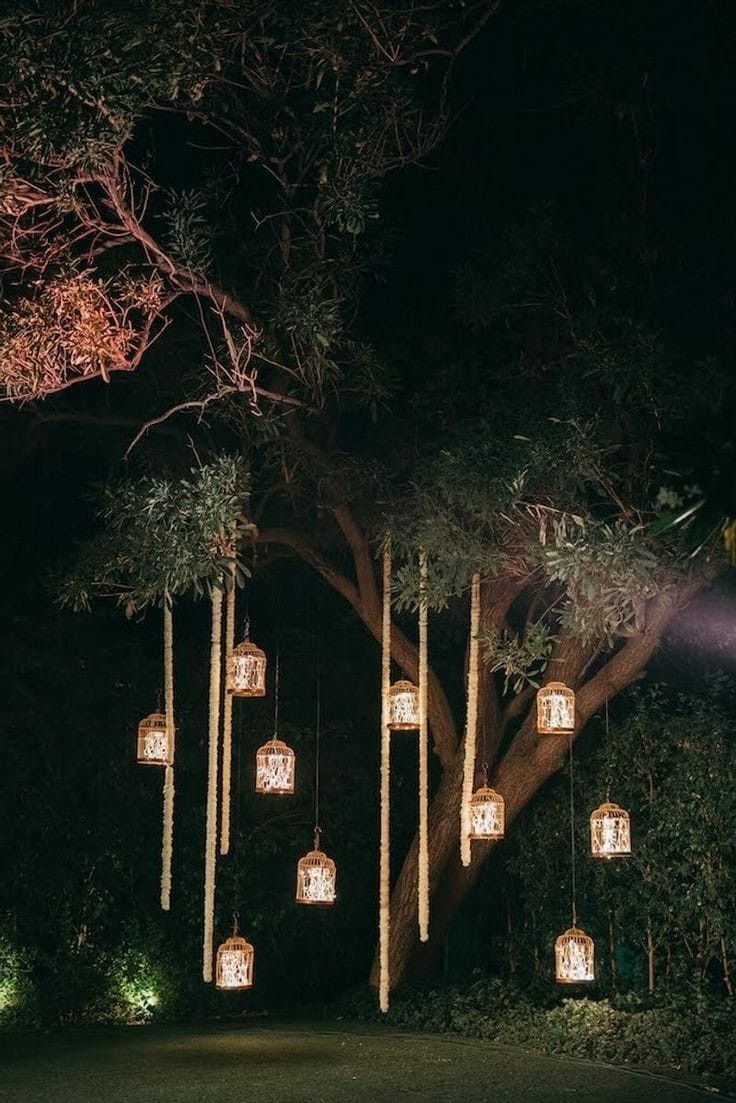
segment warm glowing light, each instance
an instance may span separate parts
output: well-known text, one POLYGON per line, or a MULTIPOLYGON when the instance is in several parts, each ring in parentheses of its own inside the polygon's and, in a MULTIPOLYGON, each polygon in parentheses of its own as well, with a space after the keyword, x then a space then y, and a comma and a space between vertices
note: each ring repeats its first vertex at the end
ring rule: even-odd
POLYGON ((606 802, 591 814, 590 821, 591 855, 596 858, 607 859, 631 855, 631 838, 629 813, 614 803, 606 802))
POLYGON ((282 741, 275 737, 258 749, 256 756, 256 792, 272 794, 293 794, 295 786, 295 753, 282 741))
POLYGON ((254 947, 245 939, 236 933, 219 946, 216 957, 215 985, 218 989, 235 990, 249 989, 253 986, 254 974, 254 947))
POLYGON ((332 905, 336 897, 336 864, 319 847, 319 837, 318 832, 315 839, 315 849, 304 856, 299 861, 297 867, 296 902, 308 905, 332 905))
POLYGON ((469 838, 480 840, 490 840, 503 838, 505 833, 505 802, 503 797, 490 787, 484 786, 476 790, 470 801, 470 825, 469 838))
POLYGON ((233 649, 227 660, 227 692, 235 697, 264 697, 266 692, 266 677, 267 659, 265 653, 251 641, 245 640, 233 649))
POLYGON ((173 761, 173 733, 169 731, 165 715, 157 712, 146 717, 138 724, 137 759, 140 764, 167 766, 171 765, 173 761))
POLYGON ((572 927, 557 938, 555 945, 555 958, 556 982, 560 984, 570 984, 591 982, 595 980, 594 963, 594 941, 580 929, 572 927))
POLYGON ((418 688, 408 680, 399 680, 390 687, 389 694, 389 708, 388 729, 393 730, 408 730, 419 729, 420 725, 419 694, 418 688))
POLYGON ((537 730, 539 734, 561 735, 574 732, 575 726, 575 693, 561 682, 550 682, 539 690, 537 694, 537 730))

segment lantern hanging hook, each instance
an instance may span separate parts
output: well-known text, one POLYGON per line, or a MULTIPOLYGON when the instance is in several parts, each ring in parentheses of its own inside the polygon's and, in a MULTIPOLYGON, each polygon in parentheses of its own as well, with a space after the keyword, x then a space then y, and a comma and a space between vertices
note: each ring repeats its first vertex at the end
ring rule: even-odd
POLYGON ((487 788, 489 783, 489 768, 487 762, 483 762, 481 765, 481 770, 483 781, 483 786, 487 788))
POLYGON ((237 936, 239 932, 239 912, 235 909, 232 914, 233 926, 233 937, 237 936))

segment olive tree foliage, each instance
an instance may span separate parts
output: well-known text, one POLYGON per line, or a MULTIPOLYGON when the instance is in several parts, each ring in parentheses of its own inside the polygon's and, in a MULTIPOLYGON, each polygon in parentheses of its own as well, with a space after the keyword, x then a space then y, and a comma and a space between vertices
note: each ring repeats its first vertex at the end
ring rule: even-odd
POLYGON ((99 534, 80 549, 77 560, 59 582, 60 603, 79 610, 89 608, 93 597, 114 597, 130 615, 158 601, 186 593, 201 594, 215 587, 242 585, 249 572, 239 553, 255 530, 247 515, 251 477, 242 457, 224 455, 195 468, 186 477, 146 477, 116 481, 102 488, 98 506, 99 534))
POLYGON ((441 3, 418 6, 394 0, 379 7, 361 0, 295 0, 279 3, 209 0, 135 0, 127 5, 95 0, 51 5, 15 0, 0 14, 0 251, 6 300, 0 319, 0 384, 7 398, 18 401, 45 397, 84 380, 135 370, 165 328, 192 311, 200 326, 202 371, 192 392, 180 396, 186 410, 235 394, 254 412, 319 406, 338 380, 363 403, 381 393, 374 351, 351 335, 349 323, 362 280, 380 262, 383 246, 374 229, 380 218, 380 184, 387 174, 428 154, 447 128, 446 78, 454 58, 491 17, 496 5, 441 3))

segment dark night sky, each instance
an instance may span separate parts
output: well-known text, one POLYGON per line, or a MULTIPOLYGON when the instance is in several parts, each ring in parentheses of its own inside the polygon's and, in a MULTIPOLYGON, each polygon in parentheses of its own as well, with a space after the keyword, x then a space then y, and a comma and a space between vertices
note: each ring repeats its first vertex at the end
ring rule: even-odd
MULTIPOLYGON (((455 120, 445 143, 426 165, 397 174, 387 185, 384 216, 393 229, 393 259, 381 282, 368 292, 362 324, 370 334, 378 326, 400 371, 422 373, 422 347, 450 329, 448 292, 453 270, 470 256, 492 249, 495 236, 510 224, 525 225, 546 204, 590 267, 615 280, 617 258, 607 253, 607 242, 635 237, 649 248, 657 274, 644 310, 675 344, 694 352, 728 352, 733 340, 733 116, 736 103, 732 61, 732 14, 728 4, 681 2, 557 5, 541 1, 507 5, 458 64, 453 88, 455 120)), ((19 618, 42 624, 56 617, 43 579, 91 524, 91 488, 116 465, 133 430, 38 421, 32 411, 2 411, 0 453, 6 533, 1 548, 6 581, 4 626, 12 639, 19 618)), ((138 378, 80 388, 43 405, 40 415, 137 409, 145 387, 144 413, 157 401, 152 372, 143 369, 138 378)))

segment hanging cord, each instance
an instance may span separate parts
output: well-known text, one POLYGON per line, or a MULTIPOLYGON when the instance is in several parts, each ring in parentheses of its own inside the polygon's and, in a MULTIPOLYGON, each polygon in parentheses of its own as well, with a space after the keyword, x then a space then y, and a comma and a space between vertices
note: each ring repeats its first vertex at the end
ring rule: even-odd
POLYGON ((319 824, 320 792, 320 748, 321 726, 321 687, 319 653, 319 645, 317 651, 317 678, 316 711, 315 758, 315 813, 314 818, 315 850, 319 850, 319 840, 321 833, 321 828, 319 824))
POLYGON ((611 774, 611 756, 610 737, 609 714, 609 707, 608 696, 606 696, 605 703, 605 729, 606 761, 607 772, 606 783, 606 801, 610 803, 610 793, 612 777, 611 774))
POLYGON ((242 739, 243 709, 238 709, 238 718, 236 783, 237 785, 235 803, 235 845, 234 898, 237 903, 239 899, 241 834, 241 791, 242 761, 242 739))
POLYGON ((232 937, 237 937, 239 933, 239 912, 235 909, 232 914, 233 924, 233 932, 232 937))
POLYGON ((274 728, 273 739, 278 738, 279 722, 279 700, 280 678, 280 644, 277 644, 277 650, 275 668, 274 714, 274 728))
POLYGON ((481 750, 482 760, 480 766, 482 781, 482 785, 485 789, 489 787, 489 776, 490 770, 488 760, 488 741, 487 722, 484 715, 481 726, 481 750))
POLYGON ((576 886, 576 862, 574 805, 574 766, 573 743, 572 735, 570 736, 569 743, 570 765, 569 775, 570 777, 570 833, 571 855, 571 876, 572 898, 572 923, 573 927, 577 927, 576 886))

